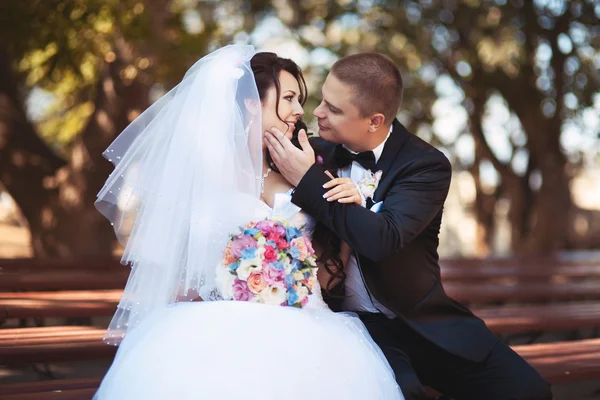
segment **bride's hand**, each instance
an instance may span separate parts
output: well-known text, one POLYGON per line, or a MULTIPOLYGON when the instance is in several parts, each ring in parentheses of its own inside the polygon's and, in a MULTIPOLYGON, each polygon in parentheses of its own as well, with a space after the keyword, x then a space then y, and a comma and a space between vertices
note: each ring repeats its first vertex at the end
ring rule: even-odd
POLYGON ((330 190, 325 193, 323 197, 329 201, 337 201, 340 203, 355 203, 359 205, 363 205, 363 198, 356 184, 349 178, 334 178, 326 183, 323 187, 330 190))

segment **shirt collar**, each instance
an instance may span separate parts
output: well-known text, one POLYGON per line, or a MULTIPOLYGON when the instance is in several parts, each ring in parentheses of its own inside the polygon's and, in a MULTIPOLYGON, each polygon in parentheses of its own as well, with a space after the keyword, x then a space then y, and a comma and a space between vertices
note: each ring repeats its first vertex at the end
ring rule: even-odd
MULTIPOLYGON (((376 164, 379 160, 381 156, 386 143, 390 136, 393 130, 393 124, 392 124, 388 133, 384 141, 375 148, 371 150, 373 153, 375 157, 376 164)), ((350 149, 345 145, 342 146, 351 153, 354 154, 358 154, 357 152, 353 151, 350 149)))

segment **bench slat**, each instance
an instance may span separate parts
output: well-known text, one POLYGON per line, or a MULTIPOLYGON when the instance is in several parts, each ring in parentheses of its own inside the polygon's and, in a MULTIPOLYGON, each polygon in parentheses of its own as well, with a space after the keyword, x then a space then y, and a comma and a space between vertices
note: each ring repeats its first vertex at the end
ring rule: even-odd
POLYGON ((452 281, 504 279, 533 280, 538 280, 556 278, 600 278, 600 264, 596 265, 560 266, 544 266, 540 267, 534 266, 507 266, 481 265, 482 266, 447 265, 441 264, 441 274, 444 281, 452 281))
MULTIPOLYGON (((600 339, 589 339, 577 341, 513 346, 514 350, 526 359, 545 379, 554 384, 600 378, 600 339)), ((95 345, 91 343, 85 350, 78 348, 79 353, 91 353, 100 357, 98 340, 95 345)), ((101 356, 114 356, 115 347, 106 345, 100 342, 100 346, 111 351, 106 352, 101 356)), ((49 395, 48 391, 57 389, 50 388, 47 390, 43 383, 39 385, 44 395, 49 395)), ((61 351, 63 355, 69 353, 63 345, 57 345, 56 350, 61 351)), ((11 390, 9 384, 4 393, 11 390)), ((46 397, 22 397, 42 399, 46 397)), ((32 346, 39 351, 40 346, 32 346)), ((71 393, 77 390, 66 390, 71 393)), ((3 389, 0 387, 1 394, 3 389)), ((72 345, 69 347, 78 347, 72 345)))
POLYGON ((0 290, 12 291, 19 290, 70 290, 93 289, 118 289, 124 287, 129 275, 130 269, 126 267, 117 268, 91 269, 53 270, 26 272, 2 272, 0 269, 0 290))
MULTIPOLYGON (((474 313, 483 319, 495 333, 508 333, 571 329, 577 329, 600 326, 600 302, 577 302, 572 303, 544 305, 540 304, 516 305, 507 305, 495 307, 479 307, 474 309, 474 313)), ((105 291, 36 292, 32 293, 0 293, 0 313, 9 318, 40 317, 64 317, 109 316, 113 315, 121 295, 121 290, 105 291)), ((455 285, 448 285, 450 290, 463 290, 455 285)), ((512 289, 501 287, 495 295, 499 292, 512 289)), ((470 288, 470 294, 475 290, 470 288)), ((474 289, 478 292, 484 289, 474 289)))
POLYGON ((20 394, 14 394, 2 396, 2 400, 90 400, 98 388, 85 388, 83 389, 78 389, 59 391, 53 391, 39 392, 20 394))
POLYGON ((31 393, 51 392, 61 390, 61 391, 91 388, 95 390, 100 385, 102 378, 98 377, 91 378, 81 378, 63 379, 13 383, 0 385, 0 395, 22 394, 31 393))
POLYGON ((600 378, 600 339, 589 339, 577 341, 513 346, 511 347, 529 362, 545 379, 554 384, 559 383, 596 379, 600 378))
POLYGON ((569 330, 575 330, 593 327, 600 327, 600 302, 575 302, 576 303, 540 304, 511 305, 473 309, 474 314, 483 319, 488 327, 495 333, 504 334, 512 333, 569 330))
POLYGON ((520 301, 525 302, 578 299, 600 299, 600 281, 582 281, 580 282, 572 282, 551 284, 542 282, 521 282, 511 285, 504 285, 496 283, 477 283, 479 284, 468 283, 450 282, 444 283, 444 287, 447 293, 458 301, 472 303, 485 303, 503 301, 516 302, 520 301))
POLYGON ((0 318, 54 317, 76 317, 99 316, 111 316, 115 311, 123 290, 96 290, 94 291, 71 291, 49 292, 38 292, 0 293, 0 318))

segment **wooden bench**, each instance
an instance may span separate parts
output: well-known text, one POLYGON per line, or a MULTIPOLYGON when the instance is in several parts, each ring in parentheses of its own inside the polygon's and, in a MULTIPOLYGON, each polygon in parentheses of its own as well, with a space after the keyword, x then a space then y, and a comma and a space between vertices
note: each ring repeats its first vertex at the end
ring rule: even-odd
MULTIPOLYGON (((443 264, 442 271, 447 292, 457 300, 480 305, 496 302, 533 302, 565 300, 600 299, 600 280, 581 281, 582 278, 596 277, 599 269, 597 261, 579 261, 556 264, 523 264, 530 266, 521 268, 504 260, 482 265, 480 260, 469 260, 462 264, 443 264)), ((105 329, 69 326, 63 327, 0 329, 0 359, 9 359, 17 363, 25 363, 112 358, 117 348, 103 344, 101 340, 105 329)), ((496 334, 557 330, 569 330, 600 326, 600 302, 581 301, 572 303, 512 305, 479 307, 474 310, 496 334)), ((70 316, 111 316, 121 295, 121 290, 69 291, 20 293, 0 293, 0 311, 10 318, 70 316)), ((97 289, 104 285, 112 285, 122 278, 119 287, 123 287, 129 269, 113 261, 110 267, 106 260, 98 264, 79 264, 93 267, 78 269, 67 262, 54 262, 54 272, 41 264, 18 262, 3 266, 0 261, 0 282, 6 277, 14 280, 4 286, 0 283, 0 289, 57 289, 78 288, 78 279, 69 277, 74 273, 89 283, 98 278, 97 289), (104 274, 107 270, 118 271, 110 274, 112 281, 104 274)), ((521 354, 551 382, 557 383, 600 378, 600 338, 583 341, 521 346, 514 346, 515 350, 521 354)), ((60 391, 40 389, 37 393, 10 394, 16 396, 38 396, 34 397, 15 397, 10 399, 90 398, 94 389, 77 387, 70 389, 60 391)))
POLYGON ((446 266, 456 266, 473 267, 484 266, 488 267, 493 266, 499 266, 503 267, 510 266, 522 266, 527 268, 546 267, 550 265, 564 266, 596 265, 600 264, 600 251, 596 252, 572 252, 544 255, 520 256, 508 256, 479 258, 459 257, 447 257, 440 259, 440 264, 446 266))
POLYGON ((0 271, 0 291, 15 291, 66 290, 119 289, 125 287, 130 270, 128 267, 121 266, 117 268, 112 267, 103 269, 71 269, 73 270, 60 269, 43 271, 11 272, 0 271))
MULTIPOLYGON (((513 305, 477 308, 473 310, 475 314, 482 318, 494 333, 499 334, 522 333, 567 330, 600 327, 600 302, 577 302, 545 305, 513 305)), ((54 357, 62 358, 61 354, 68 354, 76 359, 79 351, 91 346, 99 357, 112 354, 97 349, 105 329, 90 327, 68 326, 53 326, 51 327, 13 328, 0 330, 0 347, 11 344, 11 349, 0 349, 0 356, 18 355, 21 349, 29 354, 26 359, 27 362, 38 362, 55 361, 54 357), (52 350, 60 346, 60 351, 52 350), (41 346, 38 351, 35 346, 41 346)), ((53 311, 53 315, 89 315, 90 310, 80 311, 86 307, 77 308, 77 303, 67 302, 53 311)), ((112 303, 106 307, 95 307, 93 311, 103 310, 102 315, 112 316, 120 291, 111 291, 112 303)), ((28 312, 33 315, 34 311, 28 312)))
MULTIPOLYGON (((94 289, 116 289, 124 287, 131 270, 126 266, 112 267, 104 268, 60 268, 52 270, 42 270, 38 269, 22 271, 8 270, 0 270, 0 291, 35 290, 71 290, 94 289)), ((526 266, 479 266, 475 267, 457 266, 442 266, 441 272, 444 282, 481 282, 502 280, 507 281, 552 281, 560 283, 567 281, 586 279, 600 279, 600 265, 581 265, 579 266, 553 266, 530 268, 526 266)))
POLYGON ((600 379, 600 339, 588 339, 575 341, 512 346, 513 349, 524 358, 547 380, 553 384, 598 379, 600 379))
POLYGON ((121 267, 125 267, 120 262, 120 258, 110 257, 80 257, 75 259, 64 259, 60 258, 56 259, 30 258, 0 259, 0 271, 9 272, 19 272, 39 270, 54 270, 61 269, 74 270, 79 268, 94 269, 100 269, 121 267))
POLYGON ((0 292, 0 319, 38 317, 77 317, 100 316, 110 316, 116 311, 116 307, 122 294, 122 290, 96 290, 94 291, 67 291, 45 292, 0 292))
POLYGON ((1 400, 91 400, 96 391, 97 387, 93 388, 71 389, 63 389, 41 392, 34 392, 22 394, 17 394, 2 396, 1 400))
MULTIPOLYGON (((600 302, 587 301, 583 302, 540 304, 520 304, 497 306, 486 306, 474 308, 473 312, 485 321, 493 332, 502 334, 509 333, 561 330, 573 330, 592 327, 600 327, 600 302)), ((110 316, 114 314, 122 292, 121 290, 108 290, 106 291, 71 291, 49 292, 13 293, 0 293, 0 310, 4 318, 53 317, 69 317, 110 316)))
MULTIPOLYGON (((568 342, 514 346, 513 349, 527 360, 545 379, 554 384, 596 379, 600 379, 600 338, 568 342)), ((81 400, 91 398, 102 378, 86 378, 84 379, 73 379, 0 385, 0 394, 4 400, 45 400, 56 399, 81 400)))
POLYGON ((459 301, 472 304, 500 302, 544 302, 560 300, 571 300, 600 299, 600 280, 596 281, 583 281, 560 283, 538 282, 519 282, 512 284, 503 284, 491 282, 477 283, 477 284, 461 282, 448 282, 444 283, 445 290, 450 296, 459 301))
POLYGON ((444 282, 451 281, 480 281, 506 279, 521 281, 524 280, 549 280, 560 281, 591 278, 596 279, 600 279, 600 264, 596 265, 577 265, 573 266, 557 265, 550 265, 539 267, 521 266, 517 265, 503 266, 490 266, 484 265, 480 266, 448 265, 441 264, 441 274, 444 282))
POLYGON ((45 362, 102 359, 113 358, 117 347, 108 345, 102 341, 106 329, 81 326, 53 326, 52 327, 10 328, 0 330, 0 357, 6 365, 22 365, 45 362))
POLYGON ((92 378, 84 378, 68 379, 50 380, 31 382, 13 383, 0 385, 0 398, 7 400, 14 399, 39 399, 39 400, 56 398, 59 399, 90 399, 100 384, 102 378, 98 377, 92 378))
POLYGON ((496 334, 506 334, 571 330, 600 327, 600 302, 573 302, 573 303, 539 304, 530 304, 510 305, 476 308, 472 310, 477 316, 483 319, 488 327, 496 334))

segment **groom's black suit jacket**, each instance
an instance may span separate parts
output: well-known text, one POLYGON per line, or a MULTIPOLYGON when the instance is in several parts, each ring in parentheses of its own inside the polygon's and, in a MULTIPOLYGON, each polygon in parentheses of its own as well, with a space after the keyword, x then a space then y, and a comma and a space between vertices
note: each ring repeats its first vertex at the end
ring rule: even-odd
POLYGON ((325 166, 330 165, 335 145, 321 140, 317 143, 324 153, 324 165, 316 164, 312 166, 295 189, 292 201, 334 232, 352 248, 358 261, 366 285, 376 299, 399 317, 399 322, 406 324, 421 335, 448 352, 476 362, 484 360, 497 340, 481 320, 476 317, 464 306, 446 295, 441 281, 437 250, 439 242, 438 237, 442 217, 443 205, 447 195, 451 178, 451 166, 444 154, 409 132, 395 119, 392 132, 375 168, 384 172, 374 196, 374 203, 384 201, 378 214, 358 205, 326 201, 322 196, 325 191, 321 185, 330 180, 324 172, 325 166))

